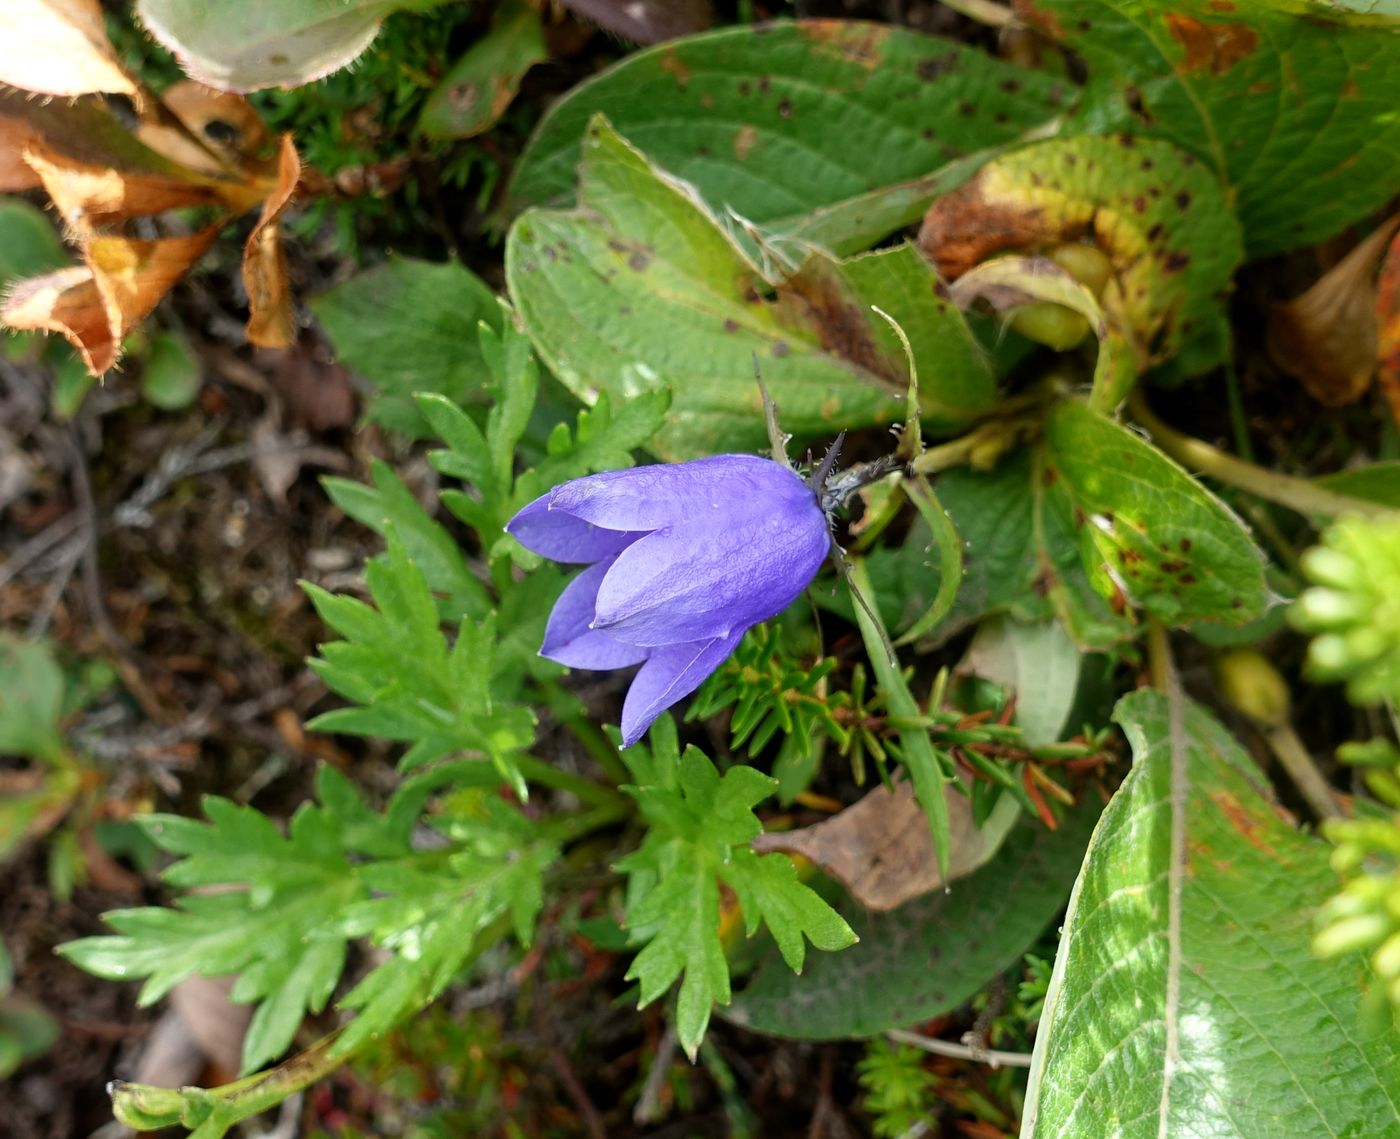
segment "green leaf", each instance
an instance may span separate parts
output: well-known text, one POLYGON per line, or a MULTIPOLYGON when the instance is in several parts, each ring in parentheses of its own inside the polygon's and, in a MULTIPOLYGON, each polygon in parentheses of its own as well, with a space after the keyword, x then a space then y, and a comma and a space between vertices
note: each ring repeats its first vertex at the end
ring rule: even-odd
POLYGON ((39 208, 20 198, 0 197, 0 289, 6 292, 19 279, 39 276, 71 264, 71 258, 60 241, 52 223, 39 208))
POLYGON ((1065 729, 1080 726, 1066 723, 1074 705, 1085 658, 1057 622, 1025 624, 996 616, 980 624, 963 667, 1008 689, 1015 699, 1014 722, 1023 729, 1027 747, 1036 748, 1059 742, 1065 729))
POLYGON ((918 897, 891 911, 873 914, 846 897, 838 907, 861 942, 839 954, 814 958, 801 977, 795 976, 771 953, 725 1013, 725 1018, 757 1031, 811 1040, 874 1035, 887 1029, 915 1024, 958 1008, 1034 944, 1064 904, 1098 810, 1092 802, 1070 812, 1055 833, 1027 817, 1014 827, 992 860, 944 890, 918 897))
POLYGON ((245 91, 274 86, 300 86, 350 64, 374 40, 381 18, 395 10, 425 10, 444 0, 338 0, 330 5, 318 0, 137 0, 136 12, 144 28, 167 49, 176 54, 185 70, 198 81, 220 89, 245 91))
POLYGON ((668 458, 760 447, 766 439, 753 361, 759 358, 765 382, 782 409, 785 428, 799 436, 825 435, 837 429, 888 423, 901 413, 904 381, 870 369, 878 360, 849 358, 829 344, 845 327, 830 328, 818 315, 767 302, 765 280, 693 194, 658 171, 599 118, 589 128, 580 175, 580 208, 567 212, 531 210, 516 221, 507 240, 506 266, 511 295, 537 352, 565 386, 589 403, 603 390, 619 408, 640 394, 669 386, 673 394, 670 419, 657 438, 657 449, 668 458))
POLYGON ((495 11, 490 29, 455 62, 426 101, 419 118, 419 130, 430 139, 470 138, 487 130, 496 123, 514 98, 525 71, 548 57, 539 13, 521 0, 508 0, 495 11))
POLYGON ((311 307, 325 328, 340 361, 369 380, 379 390, 368 417, 415 437, 427 434, 426 425, 410 398, 418 392, 439 393, 458 405, 480 396, 488 372, 479 347, 479 324, 499 327, 502 310, 491 290, 477 276, 456 262, 436 263, 393 257, 386 264, 355 276, 312 299, 311 307))
POLYGON ((696 1056, 714 1005, 730 1001, 729 969, 719 934, 720 900, 717 878, 735 890, 750 937, 765 923, 779 940, 790 967, 801 969, 805 953, 804 936, 820 949, 841 949, 855 941, 848 925, 813 891, 798 880, 785 854, 757 856, 747 845, 763 829, 752 808, 773 793, 775 781, 748 766, 733 766, 722 777, 710 760, 693 747, 675 757, 674 725, 667 718, 652 730, 653 751, 636 746, 622 753, 638 784, 624 789, 635 798, 650 827, 641 848, 616 863, 629 876, 625 925, 634 944, 645 943, 630 967, 626 979, 639 981, 641 1007, 653 1001, 680 979, 676 1023, 678 1039, 692 1059, 696 1056))
MULTIPOLYGON (((956 779, 951 759, 936 750, 923 727, 911 726, 899 730, 903 760, 915 789, 916 798, 927 815, 939 869, 946 871, 950 864, 950 824, 944 785, 956 779)), ((869 659, 891 716, 897 718, 916 718, 922 713, 904 675, 889 654, 887 635, 864 605, 856 604, 855 613, 869 659)), ((849 586, 867 598, 872 593, 863 561, 855 561, 851 566, 849 586)))
MULTIPOLYGON (((589 121, 600 112, 655 163, 692 183, 717 214, 731 211, 759 225, 800 218, 819 208, 920 177, 967 153, 1010 142, 1059 113, 1068 85, 1049 76, 1016 68, 954 42, 860 21, 813 20, 719 30, 635 53, 588 83, 578 86, 550 110, 518 164, 509 194, 515 208, 568 201, 589 121)), ((919 207, 885 232, 919 216, 919 207)))
POLYGON ((559 847, 537 834, 532 823, 499 799, 486 799, 483 817, 474 819, 441 818, 435 824, 458 842, 439 856, 371 864, 361 875, 374 896, 345 908, 332 925, 332 935, 367 936, 394 954, 370 973, 340 1003, 360 1012, 333 1046, 333 1055, 347 1055, 390 1029, 440 994, 472 960, 511 928, 524 946, 529 944, 533 924, 543 902, 543 874, 558 857, 559 847))
POLYGON ((52 760, 62 752, 63 746, 58 729, 63 707, 65 684, 63 674, 47 643, 28 641, 10 633, 0 633, 0 753, 52 760))
POLYGON ((1200 157, 1232 190, 1251 259, 1320 241, 1381 206, 1393 195, 1393 155, 1400 146, 1400 120, 1392 112, 1400 100, 1400 40, 1386 31, 1349 27, 1315 18, 1300 18, 1263 3, 1226 6, 1206 0, 1041 0, 1023 7, 1026 21, 1071 46, 1089 70, 1076 121, 1096 132, 1115 125, 1165 138, 1200 157))
POLYGON ((152 334, 143 362, 141 377, 141 389, 144 396, 155 406, 165 410, 180 410, 189 406, 198 394, 201 382, 200 365, 184 338, 168 331, 152 334))
POLYGON ((964 568, 963 541, 951 519, 926 480, 920 478, 910 483, 908 493, 930 536, 930 542, 921 543, 916 535, 911 535, 904 544, 910 560, 922 549, 925 558, 937 547, 938 561, 937 586, 928 607, 918 619, 905 630, 896 644, 903 645, 917 640, 939 625, 953 609, 962 580, 964 568))
POLYGON ((1048 510, 1065 527, 1079 534, 1084 563, 1094 585, 1106 597, 1122 597, 1171 625, 1207 618, 1235 624, 1260 617, 1275 599, 1264 578, 1265 559, 1238 518, 1215 497, 1167 457, 1133 433, 1075 400, 1064 400, 1053 408, 1046 423, 1042 478, 1048 510))
POLYGON ((1349 469, 1316 479, 1317 484, 1334 492, 1400 509, 1400 461, 1389 460, 1349 469))
POLYGON ((927 424, 934 429, 955 427, 974 419, 988 408, 997 396, 997 383, 990 362, 958 308, 943 296, 945 289, 933 267, 908 243, 839 261, 818 248, 810 251, 798 270, 779 285, 780 302, 807 316, 814 326, 826 329, 827 344, 841 343, 841 353, 894 383, 906 385, 910 365, 904 345, 886 320, 871 309, 874 305, 896 321, 906 336, 920 382, 918 396, 927 424))
POLYGON ((1325 843, 1296 831, 1257 790, 1263 779, 1245 753, 1210 715, 1190 703, 1174 713, 1159 693, 1142 691, 1121 700, 1116 715, 1131 741, 1136 761, 1099 822, 1075 887, 1035 1048, 1021 1136, 1205 1134, 1258 1139, 1286 1135, 1381 1135, 1393 1132, 1400 1098, 1400 1053, 1391 1034, 1364 1040, 1360 1019, 1365 979, 1354 961, 1321 961, 1311 953, 1312 911, 1336 888, 1325 843))
POLYGON ((411 743, 411 749, 399 762, 402 769, 420 766, 458 751, 488 758, 523 797, 525 790, 513 758, 534 740, 534 716, 527 707, 493 699, 495 617, 477 624, 464 617, 451 648, 440 627, 438 613, 425 575, 391 528, 387 531, 388 551, 383 559, 370 563, 365 574, 376 608, 349 597, 331 595, 311 584, 305 587, 322 619, 346 639, 321 646, 322 656, 309 664, 333 690, 359 706, 323 713, 308 724, 316 730, 375 736, 411 743))
MULTIPOLYGON (((339 820, 326 806, 302 805, 285 835, 256 810, 210 796, 204 802, 207 823, 163 814, 142 819, 143 828, 160 847, 183 856, 166 871, 167 881, 180 886, 239 886, 237 890, 185 895, 178 909, 151 907, 115 911, 104 916, 117 935, 83 938, 60 947, 59 952, 85 970, 110 979, 147 978, 137 1001, 151 1005, 187 976, 240 974, 231 995, 235 1001, 260 1004, 244 1043, 244 1071, 252 1070, 286 1050, 305 1012, 323 1008, 339 978, 345 959, 345 938, 326 937, 327 925, 366 891, 346 856, 351 847, 339 820)), ((408 854, 407 831, 403 832, 396 854, 408 854)))
POLYGON ((457 544, 441 524, 432 519, 390 467, 379 459, 371 462, 372 487, 346 479, 327 477, 322 482, 331 500, 351 517, 381 535, 393 529, 432 590, 445 596, 441 608, 443 620, 456 621, 467 615, 480 619, 491 609, 491 599, 484 585, 472 574, 457 544))

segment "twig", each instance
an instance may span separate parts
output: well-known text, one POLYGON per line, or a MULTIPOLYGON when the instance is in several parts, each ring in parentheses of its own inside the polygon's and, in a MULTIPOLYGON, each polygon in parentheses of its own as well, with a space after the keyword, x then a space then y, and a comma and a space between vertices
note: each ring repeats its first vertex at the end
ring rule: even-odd
POLYGON ((79 527, 80 518, 76 512, 69 512, 46 527, 16 549, 0 568, 0 589, 5 586, 51 549, 70 538, 79 527))
POLYGON ((1198 439, 1186 435, 1168 426, 1154 415, 1140 391, 1135 391, 1127 401, 1133 416, 1152 436, 1157 445, 1180 464, 1222 482, 1305 515, 1333 516, 1348 513, 1380 517, 1394 515, 1393 507, 1328 490, 1309 480, 1272 471, 1226 453, 1198 439))
POLYGON ((678 1041, 676 1029, 673 1023, 668 1022, 655 1054, 640 1096, 633 1112, 633 1119, 636 1124, 646 1126, 658 1123, 664 1115, 664 1110, 660 1102, 660 1097, 676 1052, 678 1041))
POLYGON ((67 436, 72 459, 72 479, 79 520, 79 529, 84 545, 81 560, 81 579, 90 617, 100 633, 114 651, 130 659, 134 654, 132 647, 117 629, 108 612, 103 594, 98 557, 98 522, 94 494, 85 451, 75 425, 70 425, 67 436))
POLYGON ((904 1030, 886 1030, 886 1038, 899 1043, 908 1044, 934 1054, 987 1064, 994 1068, 1007 1067, 1029 1068, 1031 1064, 1031 1055, 982 1048, 963 1043, 956 1043, 904 1030))

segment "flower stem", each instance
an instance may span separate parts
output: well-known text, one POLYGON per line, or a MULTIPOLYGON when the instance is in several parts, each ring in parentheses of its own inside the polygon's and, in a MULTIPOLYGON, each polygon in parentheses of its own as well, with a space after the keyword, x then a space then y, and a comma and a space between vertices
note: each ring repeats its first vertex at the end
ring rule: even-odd
POLYGON ((1384 505, 1328 490, 1309 480, 1272 471, 1223 452, 1201 440, 1190 437, 1168 426, 1153 414, 1141 392, 1136 390, 1128 399, 1128 405, 1135 419, 1148 430, 1159 447, 1178 462, 1214 479, 1306 515, 1330 516, 1353 513, 1379 517, 1394 514, 1393 509, 1384 505))

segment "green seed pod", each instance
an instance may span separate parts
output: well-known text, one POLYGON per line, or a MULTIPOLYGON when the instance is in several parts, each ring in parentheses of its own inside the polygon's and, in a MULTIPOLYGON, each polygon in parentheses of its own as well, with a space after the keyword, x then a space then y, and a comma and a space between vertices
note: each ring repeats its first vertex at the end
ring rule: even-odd
POLYGON ((1238 648, 1222 654, 1215 660, 1215 670, 1222 694, 1237 709, 1256 722, 1267 727, 1277 727, 1289 721, 1290 700, 1287 682, 1269 660, 1256 650, 1248 648, 1238 648))
POLYGON ((1371 913, 1343 919, 1328 926, 1315 935, 1313 943, 1314 951, 1323 958, 1332 957, 1357 950, 1367 949, 1392 932, 1391 923, 1386 916, 1378 913, 1371 913))
POLYGON ((1088 288, 1097 298, 1101 296, 1113 272, 1113 266, 1107 255, 1096 245, 1078 242, 1059 246, 1049 252, 1049 257, 1088 288))
POLYGON ((1084 316, 1061 305, 1047 301, 1036 301, 1017 308, 1011 317, 1010 324, 1012 329, 1029 339, 1058 351, 1067 351, 1079 345, 1091 332, 1090 324, 1084 316))

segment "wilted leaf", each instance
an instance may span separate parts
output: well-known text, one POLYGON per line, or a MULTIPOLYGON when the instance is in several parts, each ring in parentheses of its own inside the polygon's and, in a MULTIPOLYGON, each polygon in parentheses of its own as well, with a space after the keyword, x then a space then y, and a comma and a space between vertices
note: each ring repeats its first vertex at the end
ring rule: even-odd
POLYGON ((1115 714, 1132 742, 1135 763, 1099 822, 1075 886, 1037 1039, 1021 1135, 1026 1139, 1067 1135, 1136 1137, 1206 1135, 1244 1139, 1328 1135, 1381 1136, 1394 1132, 1400 1081, 1394 1034, 1387 1031, 1365 1040, 1361 1022, 1365 976, 1354 961, 1321 961, 1312 953, 1313 911, 1336 888, 1326 842, 1298 833, 1258 791, 1263 778, 1237 743, 1204 711, 1190 704, 1173 714, 1162 694, 1143 691, 1124 698, 1115 714))
POLYGON ((146 316, 173 285, 181 279, 212 244, 219 231, 217 224, 192 235, 152 240, 107 236, 93 237, 84 251, 88 264, 18 282, 0 308, 0 321, 14 329, 59 332, 79 351, 92 374, 100 375, 115 363, 123 336, 146 316))
POLYGON ((290 134, 283 136, 279 149, 276 185, 264 202, 261 215, 244 246, 243 279, 248 296, 250 313, 246 333, 249 342, 260 347, 284 348, 294 342, 296 334, 280 220, 297 186, 302 168, 290 134))
MULTIPOLYGON (((808 20, 719 30, 631 55, 598 77, 577 87, 549 111, 517 165, 509 196, 514 208, 567 201, 574 195, 581 143, 593 114, 604 113, 617 130, 659 166, 694 185, 715 213, 733 212, 754 223, 786 229, 815 210, 927 175, 965 155, 1012 142, 1063 109, 1068 83, 1009 65, 957 43, 862 21, 808 20)), ((927 188, 905 205, 911 213, 888 222, 885 234, 918 216, 935 188, 927 188)))
POLYGON ((1075 698, 1085 657, 1056 622, 1027 624, 999 617, 981 622, 961 668, 1003 686, 1014 698, 1014 722, 1023 729, 1026 742, 1033 749, 1061 741, 1075 698))
POLYGON ((1275 366, 1302 382, 1310 395, 1326 406, 1342 406, 1356 401, 1366 392, 1377 369, 1379 342, 1378 294, 1375 279, 1376 268, 1400 222, 1398 214, 1373 231, 1303 294, 1275 308, 1270 317, 1266 345, 1275 366))
POLYGON ((445 139, 472 137, 494 126, 514 98, 526 70, 547 57, 539 12, 521 0, 508 0, 498 8, 489 31, 454 64, 426 101, 419 119, 419 128, 428 138, 445 139))
POLYGON ((25 122, 17 119, 0 116, 0 192, 14 192, 30 189, 41 184, 39 176, 24 159, 25 150, 40 140, 37 132, 25 122))
POLYGON ((240 95, 214 89, 192 80, 183 80, 169 86, 139 123, 136 136, 159 153, 187 168, 227 179, 230 172, 252 164, 260 165, 270 142, 266 126, 248 101, 240 95))
POLYGON ((664 455, 676 457, 763 446, 764 432, 759 393, 753 378, 755 356, 783 414, 785 428, 800 437, 827 434, 835 429, 888 423, 901 413, 906 382, 876 373, 841 354, 817 319, 794 318, 766 300, 766 281, 691 192, 657 170, 600 118, 591 126, 581 170, 580 208, 572 211, 531 210, 516 221, 507 240, 506 267, 510 290, 534 347, 563 383, 585 401, 606 390, 616 406, 642 392, 670 386, 674 395, 669 422, 656 441, 664 455))
POLYGON ((966 184, 940 198, 929 208, 918 241, 945 277, 956 279, 992 254, 1012 250, 1035 253, 1060 244, 1089 241, 1106 254, 1114 270, 1100 296, 1103 310, 1132 347, 1139 371, 1174 354, 1180 344, 1214 320, 1221 296, 1243 255, 1239 227, 1214 175, 1193 157, 1164 142, 1125 136, 1054 139, 1017 150, 989 162, 966 184))
POLYGON ((321 0, 137 0, 136 11, 143 25, 161 44, 176 55, 190 76, 211 86, 234 91, 247 91, 278 85, 289 87, 305 84, 351 63, 373 41, 382 18, 395 9, 425 10, 444 0, 340 0, 330 5, 321 0))
POLYGON ((983 827, 978 828, 972 817, 971 798, 950 784, 945 790, 949 816, 950 860, 946 875, 938 869, 926 814, 915 798, 912 783, 901 782, 891 791, 881 784, 832 818, 804 828, 760 835, 751 844, 759 852, 780 851, 800 854, 840 881, 859 904, 872 911, 887 911, 973 872, 993 856, 1022 811, 1013 798, 1004 795, 983 827))
POLYGON ((709 27, 713 19, 711 0, 562 0, 564 6, 614 34, 639 44, 651 44, 700 32, 709 27))
POLYGON ((6 0, 0 7, 0 81, 16 88, 54 96, 76 96, 91 93, 117 93, 140 99, 138 89, 123 69, 105 33, 102 11, 98 0, 6 0))
POLYGON ((887 913, 869 913, 848 900, 839 907, 860 942, 838 954, 814 956, 801 976, 793 976, 772 953, 724 1014, 725 1018, 758 1031, 810 1040, 872 1035, 890 1028, 907 1026, 956 1009, 1033 945, 1063 906, 1099 809, 1092 801, 1072 811, 1054 833, 1037 822, 1023 817, 989 863, 945 890, 921 896, 887 913))
MULTIPOLYGON (((1395 194, 1394 158, 1400 143, 1400 39, 1390 33, 1296 14, 1304 3, 1227 3, 1220 0, 1014 0, 1019 18, 1065 44, 1087 65, 1088 76, 1081 101, 1069 124, 1091 130, 1122 129, 1159 136, 1198 156, 1232 190, 1251 258, 1318 241, 1378 208, 1395 194)), ((1340 16, 1363 5, 1318 2, 1307 7, 1340 16)))

